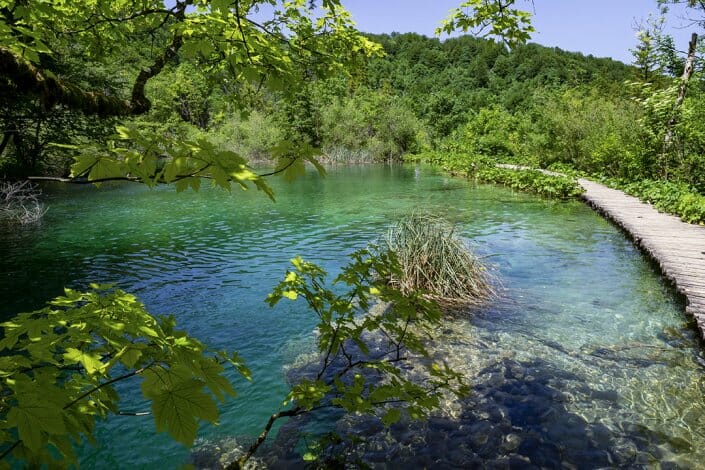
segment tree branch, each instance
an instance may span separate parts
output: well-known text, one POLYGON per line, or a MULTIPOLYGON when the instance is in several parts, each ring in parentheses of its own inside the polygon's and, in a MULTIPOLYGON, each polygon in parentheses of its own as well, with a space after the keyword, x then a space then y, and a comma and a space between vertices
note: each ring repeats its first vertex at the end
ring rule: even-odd
MULTIPOLYGON (((115 383, 132 377, 141 373, 153 364, 150 365, 112 379, 102 383, 85 392, 69 403, 62 408, 64 410, 68 409, 83 399, 89 396, 93 393, 105 387, 115 383)), ((0 455, 0 460, 1 460, 8 456, 21 442, 21 440, 17 440, 7 449, 0 455)))
POLYGON ((2 460, 14 450, 21 442, 21 440, 17 440, 7 449, 1 454, 0 455, 0 460, 2 460))
MULTIPOLYGON (((86 114, 97 114, 103 116, 139 115, 148 112, 152 104, 145 94, 145 88, 148 81, 162 71, 167 62, 175 57, 183 44, 183 35, 177 31, 173 36, 171 44, 157 57, 152 65, 144 68, 139 72, 132 89, 130 101, 99 92, 85 91, 78 86, 60 79, 39 68, 8 50, 0 47, 0 76, 4 77, 17 86, 19 91, 39 96, 43 108, 47 110, 56 105, 63 105, 71 109, 81 111, 86 114)), ((187 7, 192 4, 193 0, 178 1, 174 10, 147 10, 136 13, 123 19, 106 19, 101 21, 125 21, 149 14, 165 14, 163 25, 172 14, 180 22, 185 21, 185 12, 187 7)))
POLYGON ((242 39, 246 54, 248 58, 248 60, 252 65, 253 61, 250 52, 249 46, 247 42, 245 33, 242 26, 240 10, 239 0, 234 1, 235 10, 235 14, 238 26, 242 39))
POLYGON ((271 415, 264 429, 257 439, 240 458, 226 467, 227 470, 234 470, 243 468, 245 464, 254 454, 267 437, 274 423, 279 419, 283 417, 294 417, 307 411, 302 408, 297 407, 292 409, 278 412, 271 415))
POLYGON ((87 114, 96 114, 104 116, 115 116, 131 114, 132 110, 129 102, 119 98, 106 95, 102 93, 83 90, 77 86, 59 79, 43 71, 4 48, 0 47, 0 75, 17 85, 19 90, 39 97, 44 109, 49 109, 55 105, 63 105, 73 109, 80 110, 87 114))
POLYGON ((139 11, 127 16, 120 18, 111 18, 100 15, 103 17, 102 18, 93 22, 85 28, 77 30, 64 31, 64 34, 70 35, 83 33, 94 29, 101 24, 108 23, 121 23, 130 21, 138 18, 155 14, 164 14, 167 19, 170 16, 174 13, 173 10, 163 9, 144 9, 146 10, 139 11))
MULTIPOLYGON (((154 63, 150 66, 142 69, 138 75, 133 86, 131 98, 131 108, 132 114, 143 114, 149 111, 151 107, 151 103, 145 94, 145 87, 149 79, 159 74, 163 69, 167 62, 176 56, 184 41, 182 33, 175 32, 171 43, 161 55, 155 59, 154 63)), ((192 2, 192 0, 185 0, 181 2, 177 2, 174 15, 178 21, 183 22, 185 19, 185 10, 192 2)))
POLYGON ((142 412, 127 412, 119 411, 117 414, 121 416, 134 416, 138 417, 151 415, 152 413, 148 411, 142 412))
POLYGON ((304 46, 300 44, 295 44, 285 37, 281 35, 271 31, 264 25, 253 20, 249 18, 245 17, 244 20, 248 22, 268 35, 277 40, 281 43, 289 47, 293 50, 306 51, 314 55, 331 58, 333 57, 332 55, 313 49, 304 46))
POLYGON ((5 130, 5 132, 3 132, 3 137, 1 142, 0 143, 0 158, 4 152, 5 149, 13 135, 16 131, 12 130, 5 130))
POLYGON ((88 396, 104 387, 111 385, 115 383, 132 377, 140 374, 149 367, 154 364, 150 364, 150 366, 147 366, 117 377, 102 383, 85 392, 75 399, 63 407, 64 410, 69 408, 88 396))
POLYGON ((290 159, 289 163, 283 167, 277 170, 267 173, 257 175, 260 177, 266 177, 276 175, 285 171, 294 164, 299 157, 295 157, 290 159))
MULTIPOLYGON (((666 155, 672 146, 674 134, 674 129, 678 121, 678 114, 675 112, 681 107, 684 102, 690 79, 693 73, 696 49, 697 48, 698 36, 696 33, 692 33, 689 45, 689 50, 681 80, 677 97, 673 108, 674 112, 666 124, 666 132, 664 138, 662 153, 662 159, 666 162, 666 155)), ((668 179, 668 167, 666 167, 665 179, 668 179)))
MULTIPOLYGON (((31 181, 53 181, 74 184, 91 184, 116 181, 123 181, 140 183, 143 181, 140 178, 128 176, 120 176, 101 178, 97 179, 77 178, 51 177, 34 176, 26 178, 31 181)), ((192 177, 197 177, 207 179, 212 179, 212 177, 206 175, 198 176, 199 173, 207 169, 212 165, 208 164, 192 173, 183 175, 178 175, 172 180, 167 183, 166 181, 156 181, 160 184, 168 184, 192 177)))

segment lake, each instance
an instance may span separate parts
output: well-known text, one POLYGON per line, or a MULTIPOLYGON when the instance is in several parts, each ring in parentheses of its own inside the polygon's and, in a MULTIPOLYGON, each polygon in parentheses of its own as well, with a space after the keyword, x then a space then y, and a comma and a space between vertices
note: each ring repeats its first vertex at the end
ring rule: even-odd
MULTIPOLYGON (((489 264, 498 280, 499 297, 487 307, 447 322, 436 346, 454 366, 467 372, 474 394, 456 408, 454 416, 382 429, 369 421, 329 423, 342 431, 371 435, 369 443, 357 449, 374 463, 393 459, 408 466, 460 467, 490 463, 576 468, 656 464, 697 468, 705 458, 705 361, 694 323, 685 316, 681 301, 653 267, 616 228, 578 201, 551 201, 501 188, 448 177, 431 169, 408 166, 357 166, 332 168, 325 179, 312 172, 291 183, 272 178, 277 202, 254 190, 226 192, 207 187, 198 193, 176 194, 172 187, 153 190, 134 184, 91 186, 47 185, 45 191, 49 211, 40 225, 4 232, 0 244, 0 307, 3 317, 40 307, 67 286, 82 290, 89 282, 112 283, 139 296, 153 314, 175 314, 180 327, 213 347, 238 351, 253 371, 253 384, 233 377, 239 396, 223 404, 220 426, 203 426, 199 435, 209 443, 235 436, 255 437, 286 394, 285 370, 311 348, 314 318, 301 303, 285 302, 270 310, 263 300, 283 275, 291 258, 300 255, 323 266, 333 277, 347 261, 346 255, 381 236, 391 222, 414 211, 432 212, 454 222, 475 252, 489 264)), ((86 468, 173 468, 188 461, 190 451, 155 432, 151 417, 120 417, 98 426, 99 447, 82 446, 80 464, 86 468)), ((122 384, 123 411, 147 411, 135 385, 122 384)), ((281 451, 277 465, 286 466, 288 457, 281 451)))

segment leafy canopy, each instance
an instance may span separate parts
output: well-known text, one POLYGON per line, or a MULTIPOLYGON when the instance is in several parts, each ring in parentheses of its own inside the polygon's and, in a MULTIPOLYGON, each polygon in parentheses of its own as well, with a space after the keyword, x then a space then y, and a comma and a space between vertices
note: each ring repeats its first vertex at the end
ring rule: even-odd
MULTIPOLYGON (((59 105, 87 113, 124 116, 145 114, 152 104, 145 92, 148 81, 161 74, 167 64, 176 60, 192 60, 204 77, 214 79, 228 92, 225 96, 235 109, 245 110, 248 96, 261 89, 293 96, 309 79, 343 75, 362 64, 367 57, 381 52, 379 47, 356 31, 349 13, 342 8, 339 0, 324 0, 317 7, 307 0, 235 0, 178 0, 172 3, 159 0, 74 1, 70 2, 0 0, 0 77, 13 85, 19 94, 39 98, 46 109, 59 105), (57 66, 66 56, 78 56, 86 62, 121 64, 117 72, 131 84, 116 95, 84 89, 59 74, 57 66), (134 43, 151 45, 148 51, 133 55, 131 48, 134 43)), ((265 184, 253 174, 243 157, 232 152, 218 152, 206 141, 190 142, 179 136, 143 134, 138 124, 120 126, 114 139, 74 149, 79 155, 70 175, 97 182, 113 179, 132 179, 148 184, 175 183, 178 191, 190 187, 197 189, 199 178, 211 178, 216 185, 227 188, 233 183, 243 186, 251 182, 271 195, 265 184)), ((280 169, 296 167, 290 160, 300 154, 311 161, 313 152, 296 148, 286 152, 280 169)))

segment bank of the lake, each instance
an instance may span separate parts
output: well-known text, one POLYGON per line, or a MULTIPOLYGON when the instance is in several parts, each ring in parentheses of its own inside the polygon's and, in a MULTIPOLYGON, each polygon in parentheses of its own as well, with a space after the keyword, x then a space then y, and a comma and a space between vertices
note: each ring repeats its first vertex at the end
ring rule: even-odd
MULTIPOLYGON (((448 322, 438 352, 468 374, 475 391, 453 418, 389 430, 394 440, 374 438, 367 449, 378 458, 391 456, 410 465, 429 465, 437 458, 450 465, 514 458, 542 465, 643 464, 658 462, 694 467, 705 458, 703 357, 694 324, 687 318, 674 292, 623 234, 579 201, 553 201, 492 186, 476 185, 422 168, 394 166, 333 167, 325 180, 312 173, 288 185, 275 179, 276 204, 257 192, 229 194, 211 189, 176 195, 171 187, 150 191, 139 185, 106 185, 100 189, 60 185, 46 188, 50 209, 41 225, 3 234, 0 251, 2 315, 35 308, 66 286, 81 288, 91 281, 113 283, 140 296, 153 313, 174 313, 180 325, 215 348, 237 349, 254 371, 254 382, 234 381, 240 395, 223 406, 220 427, 205 426, 199 435, 214 442, 230 436, 254 436, 286 394, 285 370, 301 354, 310 350, 313 320, 299 303, 284 303, 272 311, 262 302, 296 254, 321 263, 334 275, 346 261, 346 254, 377 238, 392 220, 416 210, 428 210, 456 222, 477 253, 493 263, 503 286, 498 301, 471 316, 448 322)), ((175 467, 189 459, 189 451, 155 433, 149 417, 116 417, 98 428, 99 447, 85 446, 81 451, 82 465, 93 468, 175 467)), ((125 411, 142 411, 145 406, 135 389, 124 384, 125 411)), ((272 451, 282 465, 292 456, 272 451)), ((343 431, 361 424, 336 424, 343 431)), ((281 435, 278 442, 287 444, 289 434, 281 435)))

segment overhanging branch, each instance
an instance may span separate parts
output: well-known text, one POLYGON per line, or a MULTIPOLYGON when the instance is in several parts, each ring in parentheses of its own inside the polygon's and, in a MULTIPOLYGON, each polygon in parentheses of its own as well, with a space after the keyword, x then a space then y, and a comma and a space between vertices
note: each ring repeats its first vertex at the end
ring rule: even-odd
MULTIPOLYGON (((145 87, 149 79, 159 74, 163 69, 167 62, 176 56, 184 41, 182 33, 176 31, 171 43, 161 55, 157 57, 152 65, 141 70, 136 79, 132 91, 131 102, 132 114, 138 115, 148 112, 151 107, 151 103, 145 94, 145 87)), ((185 11, 188 5, 192 4, 192 0, 184 0, 177 3, 174 15, 179 22, 185 21, 185 11)))
POLYGON ((132 107, 129 101, 101 93, 83 90, 77 86, 59 79, 43 71, 27 61, 17 56, 8 50, 0 47, 0 76, 17 85, 19 90, 39 97, 45 109, 48 109, 55 105, 63 105, 69 108, 82 111, 87 114, 96 114, 104 116, 112 116, 127 115, 132 113, 132 107))
MULTIPOLYGON (((169 46, 154 60, 152 65, 145 67, 139 72, 132 89, 130 101, 98 92, 85 90, 76 85, 58 78, 5 48, 0 47, 0 76, 15 85, 20 93, 25 93, 39 97, 44 109, 49 109, 56 105, 63 105, 70 109, 89 114, 97 114, 101 116, 119 116, 144 114, 149 111, 151 104, 145 93, 145 88, 148 81, 160 73, 168 61, 176 56, 184 41, 182 33, 176 31, 169 46)), ((180 22, 184 22, 186 9, 193 0, 184 0, 177 2, 173 16, 180 22)))

